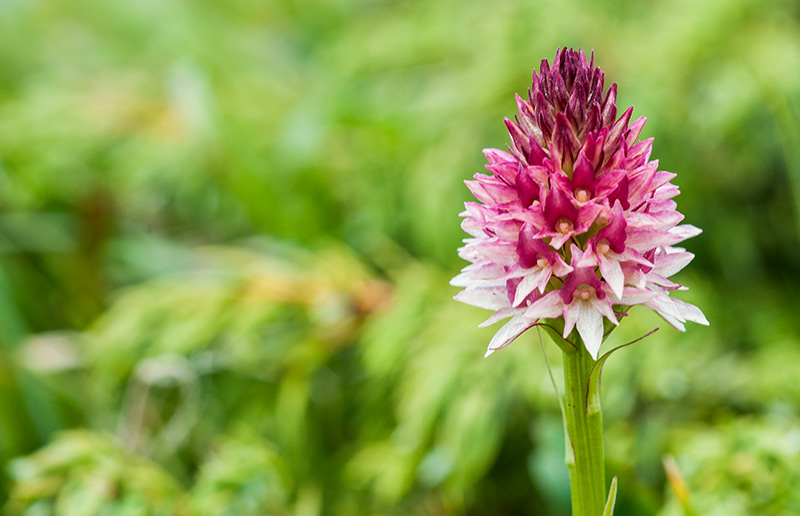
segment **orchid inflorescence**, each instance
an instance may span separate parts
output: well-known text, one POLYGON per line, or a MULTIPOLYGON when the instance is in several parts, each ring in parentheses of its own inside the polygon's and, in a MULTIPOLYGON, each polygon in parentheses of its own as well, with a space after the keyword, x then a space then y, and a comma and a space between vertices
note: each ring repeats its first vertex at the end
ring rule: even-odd
POLYGON ((545 320, 567 339, 575 328, 588 351, 596 359, 608 326, 617 325, 630 306, 642 305, 652 309, 681 332, 686 321, 709 324, 699 308, 669 296, 670 292, 686 288, 667 279, 687 265, 695 255, 673 245, 702 232, 689 224, 679 225, 683 218, 673 199, 680 191, 671 181, 676 174, 658 170, 658 160, 650 160, 652 139, 638 140, 646 119, 631 120, 632 106, 617 118, 616 82, 604 93, 604 73, 581 50, 561 49, 551 67, 546 59, 533 79, 527 100, 516 95, 518 114, 513 121, 505 119, 511 141, 508 151, 485 149, 490 175, 477 173, 467 185, 479 202, 466 202, 462 227, 470 236, 458 254, 470 263, 450 283, 466 288, 455 296, 457 300, 495 312, 481 326, 512 318, 492 338, 486 355, 506 346, 526 330, 545 320))

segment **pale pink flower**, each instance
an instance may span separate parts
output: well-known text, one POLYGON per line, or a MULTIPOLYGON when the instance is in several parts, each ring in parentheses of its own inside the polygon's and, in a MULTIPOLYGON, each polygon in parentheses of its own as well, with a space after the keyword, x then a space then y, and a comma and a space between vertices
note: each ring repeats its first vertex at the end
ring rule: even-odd
POLYGON ((466 184, 479 202, 466 202, 462 228, 471 235, 458 254, 471 263, 450 283, 464 288, 455 299, 495 312, 482 326, 511 317, 492 339, 486 355, 506 346, 531 326, 544 321, 563 329, 564 339, 575 329, 595 360, 604 337, 605 320, 616 326, 631 305, 648 306, 682 332, 686 321, 709 324, 696 306, 671 298, 669 292, 685 288, 667 279, 689 263, 694 255, 674 245, 701 232, 691 225, 678 225, 683 219, 672 199, 680 192, 671 182, 675 175, 658 169, 658 160, 649 161, 653 139, 638 140, 646 118, 630 122, 632 107, 616 117, 616 83, 603 92, 604 73, 580 50, 560 50, 552 66, 544 59, 538 74, 534 73, 527 101, 517 96, 518 115, 505 122, 512 140, 507 152, 491 148, 484 151, 491 175, 477 174, 466 184))

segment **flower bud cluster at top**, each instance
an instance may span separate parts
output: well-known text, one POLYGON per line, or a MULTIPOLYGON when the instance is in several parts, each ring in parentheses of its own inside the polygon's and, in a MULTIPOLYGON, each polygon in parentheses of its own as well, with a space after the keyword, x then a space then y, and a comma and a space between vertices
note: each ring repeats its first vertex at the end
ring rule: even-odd
POLYGON ((575 329, 589 352, 596 358, 604 336, 604 320, 616 325, 629 305, 645 305, 682 331, 686 321, 709 324, 698 308, 670 297, 669 292, 685 288, 667 279, 690 262, 694 255, 674 245, 701 232, 696 227, 679 224, 683 218, 672 199, 680 192, 671 181, 676 174, 658 170, 658 160, 649 161, 653 139, 638 141, 646 118, 631 121, 632 107, 617 116, 616 83, 604 92, 604 73, 580 50, 559 50, 552 66, 544 59, 526 99, 516 96, 518 113, 514 121, 504 120, 512 141, 507 152, 491 148, 484 151, 491 175, 477 174, 466 184, 479 202, 466 202, 462 227, 470 236, 458 254, 470 263, 450 284, 466 288, 454 298, 495 312, 483 325, 511 318, 493 337, 486 355, 505 346, 541 320, 549 320, 563 330, 564 339, 575 329))

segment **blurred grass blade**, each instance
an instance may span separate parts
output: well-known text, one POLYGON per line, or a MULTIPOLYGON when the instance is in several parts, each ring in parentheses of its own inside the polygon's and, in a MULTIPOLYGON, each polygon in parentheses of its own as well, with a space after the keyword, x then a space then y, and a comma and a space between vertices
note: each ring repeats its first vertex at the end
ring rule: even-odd
POLYGON ((566 455, 565 460, 568 465, 574 463, 574 454, 567 427, 567 417, 563 399, 558 389, 544 345, 541 335, 540 329, 537 326, 537 334, 545 361, 546 367, 556 395, 558 400, 562 417, 562 421, 565 439, 567 440, 566 447, 566 455))
POLYGON ((681 473, 673 456, 667 455, 662 459, 669 483, 683 510, 684 516, 698 516, 691 503, 691 494, 685 481, 681 473))
POLYGON ((0 346, 7 351, 14 349, 27 333, 26 326, 22 319, 11 291, 11 287, 4 269, 0 262, 0 346))
MULTIPOLYGON (((62 427, 58 412, 52 398, 37 380, 28 371, 19 368, 13 358, 15 351, 27 334, 27 328, 14 299, 10 284, 4 269, 0 263, 0 352, 0 367, 8 371, 7 381, 12 393, 15 383, 26 410, 30 422, 40 443, 46 442, 54 431, 62 427), (2 364, 4 360, 8 360, 8 364, 2 364)), ((19 421, 19 414, 14 414, 8 421, 19 421)))

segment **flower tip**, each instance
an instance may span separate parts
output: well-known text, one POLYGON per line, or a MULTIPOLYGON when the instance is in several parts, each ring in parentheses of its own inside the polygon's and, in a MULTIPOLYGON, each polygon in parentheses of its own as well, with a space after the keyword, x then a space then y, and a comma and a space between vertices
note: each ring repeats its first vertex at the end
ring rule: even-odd
POLYGON ((486 353, 484 354, 484 358, 487 358, 495 352, 497 350, 489 348, 491 349, 487 349, 486 353))
POLYGON ((602 340, 596 341, 598 340, 591 340, 583 342, 585 347, 594 361, 597 361, 599 355, 599 351, 602 344, 602 340))

